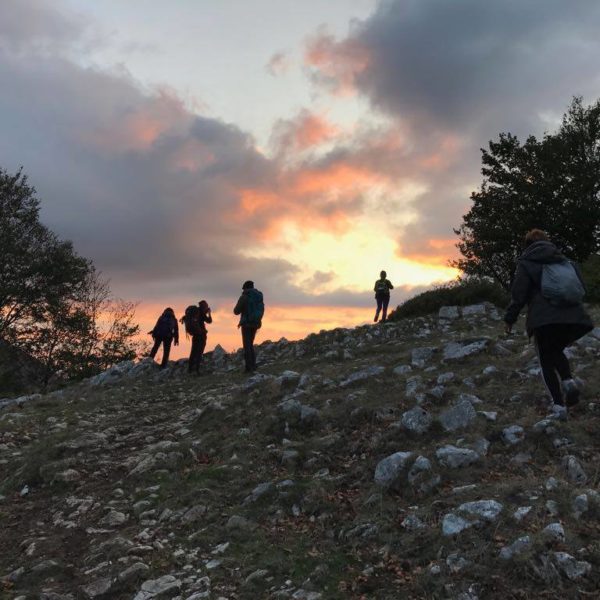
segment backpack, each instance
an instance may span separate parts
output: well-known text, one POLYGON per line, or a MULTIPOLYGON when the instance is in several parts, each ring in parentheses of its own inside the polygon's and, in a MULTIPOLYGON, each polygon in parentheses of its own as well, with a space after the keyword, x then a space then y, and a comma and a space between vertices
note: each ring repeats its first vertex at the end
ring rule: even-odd
POLYGON ((173 337, 173 318, 169 315, 161 315, 158 320, 154 330, 155 337, 164 338, 168 338, 173 337))
POLYGON ((199 333, 200 327, 199 323, 200 311, 199 307, 195 305, 191 305, 186 308, 184 315, 181 320, 185 327, 186 334, 190 335, 194 335, 199 333))
POLYGON ((382 280, 380 279, 376 281, 375 288, 375 292, 378 294, 386 294, 390 291, 389 290, 388 284, 386 279, 382 280))
POLYGON ((544 264, 542 268, 541 283, 541 291, 542 295, 548 302, 554 306, 561 307, 572 306, 582 303, 585 293, 585 289, 574 267, 569 260, 563 262, 544 264))
POLYGON ((247 305, 244 317, 244 325, 251 325, 260 328, 262 324, 262 319, 264 315, 264 307, 263 294, 258 290, 252 289, 248 291, 247 298, 247 305))

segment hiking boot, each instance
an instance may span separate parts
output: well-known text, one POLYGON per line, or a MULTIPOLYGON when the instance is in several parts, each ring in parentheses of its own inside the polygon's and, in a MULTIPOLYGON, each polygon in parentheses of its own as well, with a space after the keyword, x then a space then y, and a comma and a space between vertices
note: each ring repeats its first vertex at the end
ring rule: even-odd
POLYGON ((558 404, 554 404, 550 407, 550 411, 546 418, 554 419, 561 421, 566 421, 568 416, 566 407, 558 404))
POLYGON ((565 396, 565 401, 566 405, 570 407, 578 404, 580 397, 580 391, 576 383, 573 379, 567 379, 562 382, 563 391, 565 396))

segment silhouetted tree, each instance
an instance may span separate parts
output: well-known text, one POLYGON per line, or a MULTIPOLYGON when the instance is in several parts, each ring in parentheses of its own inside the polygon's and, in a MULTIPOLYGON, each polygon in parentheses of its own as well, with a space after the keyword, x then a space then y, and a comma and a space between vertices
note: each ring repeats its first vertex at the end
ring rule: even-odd
POLYGON ((545 134, 541 142, 531 135, 523 145, 511 133, 501 133, 497 141, 490 141, 488 150, 482 149, 482 172, 484 179, 480 189, 470 195, 473 204, 456 233, 460 239, 457 246, 463 257, 451 263, 467 275, 492 278, 508 290, 510 285, 525 233, 532 228, 540 228, 546 231, 568 257, 581 262, 600 250, 600 101, 586 108, 580 98, 574 98, 562 121, 560 128, 555 134, 545 134))
POLYGON ((135 358, 138 347, 136 340, 139 329, 134 322, 135 304, 112 299, 107 281, 103 280, 90 261, 76 254, 70 242, 61 240, 39 221, 39 201, 21 169, 14 176, 0 169, 0 303, 0 340, 22 349, 37 360, 45 369, 45 383, 58 371, 67 379, 92 375, 119 361, 135 358))

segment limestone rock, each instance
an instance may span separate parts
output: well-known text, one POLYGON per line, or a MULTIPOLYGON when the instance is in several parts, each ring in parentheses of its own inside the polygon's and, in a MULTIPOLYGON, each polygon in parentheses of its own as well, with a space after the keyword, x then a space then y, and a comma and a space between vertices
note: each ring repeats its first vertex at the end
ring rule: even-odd
POLYGON ((471 402, 466 399, 461 399, 453 406, 442 412, 439 416, 439 420, 445 431, 454 431, 468 426, 476 417, 476 412, 471 402))
POLYGON ((389 488, 394 485, 405 471, 409 462, 413 455, 413 452, 397 452, 379 461, 375 470, 374 479, 375 483, 385 488, 389 488))

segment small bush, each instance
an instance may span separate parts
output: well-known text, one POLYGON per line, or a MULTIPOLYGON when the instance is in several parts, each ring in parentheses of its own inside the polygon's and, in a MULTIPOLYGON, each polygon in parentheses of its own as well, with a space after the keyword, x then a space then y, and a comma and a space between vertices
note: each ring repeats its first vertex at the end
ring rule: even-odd
POLYGON ((442 306, 463 306, 480 303, 487 301, 502 307, 507 305, 510 299, 509 294, 499 285, 490 281, 478 279, 467 279, 445 284, 417 295, 407 300, 396 308, 388 317, 392 320, 422 316, 437 313, 442 306))
POLYGON ((585 301, 591 303, 596 304, 600 303, 600 255, 595 254, 582 264, 581 267, 583 277, 586 287, 586 294, 585 301))

